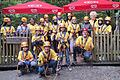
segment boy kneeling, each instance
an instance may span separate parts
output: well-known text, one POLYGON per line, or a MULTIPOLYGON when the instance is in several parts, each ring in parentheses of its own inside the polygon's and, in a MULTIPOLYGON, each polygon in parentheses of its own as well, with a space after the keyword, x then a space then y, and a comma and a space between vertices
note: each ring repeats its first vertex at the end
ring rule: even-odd
POLYGON ((28 47, 28 43, 26 42, 22 42, 21 45, 22 50, 19 52, 18 59, 19 60, 18 65, 19 70, 20 68, 20 73, 17 75, 19 76, 23 75, 25 71, 25 70, 29 71, 31 67, 32 68, 35 68, 37 64, 34 60, 33 62, 34 59, 32 54, 29 50, 28 47))

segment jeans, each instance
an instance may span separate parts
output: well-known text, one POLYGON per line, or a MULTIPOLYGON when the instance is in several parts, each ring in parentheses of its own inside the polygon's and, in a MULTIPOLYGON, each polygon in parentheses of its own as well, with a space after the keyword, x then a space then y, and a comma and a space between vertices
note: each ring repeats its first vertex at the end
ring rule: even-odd
POLYGON ((62 63, 64 54, 65 54, 66 60, 67 65, 70 65, 70 59, 69 54, 70 56, 69 51, 69 50, 70 49, 66 48, 65 53, 63 51, 59 53, 59 55, 61 59, 60 58, 60 63, 62 63))
POLYGON ((29 61, 21 62, 22 61, 18 62, 18 66, 19 66, 21 70, 22 67, 22 69, 26 67, 27 64, 29 68, 30 67, 34 67, 38 64, 34 61, 29 61))
POLYGON ((44 72, 46 67, 48 66, 48 68, 52 68, 52 72, 55 73, 56 71, 57 65, 57 61, 53 60, 50 60, 50 62, 46 64, 42 65, 44 66, 39 66, 38 68, 38 72, 41 74, 44 72))
POLYGON ((90 51, 87 51, 83 53, 84 58, 85 60, 89 60, 91 58, 92 54, 90 51))

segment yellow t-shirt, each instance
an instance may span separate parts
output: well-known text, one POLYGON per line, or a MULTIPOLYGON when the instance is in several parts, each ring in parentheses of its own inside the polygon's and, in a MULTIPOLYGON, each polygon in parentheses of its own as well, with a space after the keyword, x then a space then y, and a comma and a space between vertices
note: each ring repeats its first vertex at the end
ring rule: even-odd
POLYGON ((68 20, 65 24, 66 28, 68 28, 68 26, 72 24, 71 21, 68 20))
POLYGON ((57 21, 59 25, 61 23, 64 24, 65 24, 65 22, 63 19, 57 21))
POLYGON ((50 53, 49 54, 45 53, 45 51, 44 50, 39 53, 38 60, 38 65, 41 66, 45 64, 47 62, 49 61, 47 60, 56 60, 57 62, 58 57, 56 52, 55 54, 55 51, 51 49, 50 48, 50 53))
POLYGON ((39 39, 43 41, 44 43, 44 36, 38 36, 34 35, 32 38, 32 42, 34 42, 39 39))
POLYGON ((62 41, 64 41, 66 46, 69 47, 68 41, 69 37, 69 33, 67 31, 65 34, 61 32, 57 33, 55 40, 56 38, 56 40, 60 40, 58 46, 58 48, 59 50, 62 44, 62 41))
POLYGON ((78 33, 80 31, 80 27, 79 24, 72 24, 68 26, 67 31, 71 31, 70 32, 73 30, 76 32, 74 33, 78 33))
POLYGON ((59 26, 58 25, 54 25, 54 23, 51 27, 52 32, 53 31, 55 31, 59 32, 59 26))
POLYGON ((4 33, 2 34, 6 36, 8 32, 9 33, 11 34, 15 32, 15 28, 12 26, 10 27, 1 27, 1 33, 4 33))
POLYGON ((85 50, 90 51, 94 48, 94 45, 93 45, 92 38, 91 37, 89 37, 86 39, 83 36, 79 36, 76 40, 75 44, 76 44, 76 46, 83 47, 85 50), (86 41, 87 40, 87 41, 86 41))
POLYGON ((95 20, 89 20, 90 23, 92 27, 94 32, 96 33, 97 31, 97 29, 96 29, 98 25, 98 20, 94 21, 95 20))
POLYGON ((112 27, 113 26, 109 25, 110 26, 104 25, 102 29, 102 32, 100 33, 106 34, 111 32, 112 31, 112 27))
POLYGON ((35 24, 35 25, 28 24, 27 26, 29 27, 30 31, 32 34, 33 36, 35 33, 35 28, 39 25, 35 24))
POLYGON ((33 56, 31 52, 29 50, 28 53, 21 51, 20 51, 18 55, 18 60, 20 61, 21 60, 25 61, 23 60, 28 60, 32 61, 33 60, 33 56))

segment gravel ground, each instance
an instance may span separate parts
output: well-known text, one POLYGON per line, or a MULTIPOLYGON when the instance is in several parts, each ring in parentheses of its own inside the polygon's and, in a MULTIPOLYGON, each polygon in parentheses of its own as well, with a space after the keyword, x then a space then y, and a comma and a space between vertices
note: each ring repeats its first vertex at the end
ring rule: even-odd
POLYGON ((15 71, 0 71, 0 80, 115 80, 120 80, 120 67, 106 66, 92 66, 94 67, 86 66, 78 66, 80 67, 75 66, 77 67, 72 67, 73 69, 72 71, 68 71, 68 70, 67 68, 63 68, 60 72, 60 75, 56 77, 56 79, 55 78, 55 75, 52 76, 47 78, 39 79, 37 74, 32 74, 34 73, 23 75, 25 76, 17 77, 16 75, 17 71, 13 70, 15 71))

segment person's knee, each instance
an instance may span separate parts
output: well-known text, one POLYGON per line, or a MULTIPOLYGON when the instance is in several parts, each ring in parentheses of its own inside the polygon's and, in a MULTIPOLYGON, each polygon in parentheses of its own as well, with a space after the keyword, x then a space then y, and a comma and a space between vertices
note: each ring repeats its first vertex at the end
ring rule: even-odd
POLYGON ((50 63, 52 65, 56 64, 58 62, 54 60, 51 60, 50 63))
POLYGON ((83 54, 84 58, 84 59, 89 60, 92 58, 92 53, 90 52, 86 52, 83 54))
POLYGON ((53 60, 51 60, 49 64, 50 67, 56 67, 57 65, 57 61, 53 60))
POLYGON ((38 64, 34 61, 32 61, 31 64, 31 66, 36 66, 38 64))
POLYGON ((23 66, 25 64, 22 62, 18 62, 18 66, 23 66))
POLYGON ((39 73, 43 73, 44 72, 44 68, 42 67, 38 67, 38 71, 39 73))

